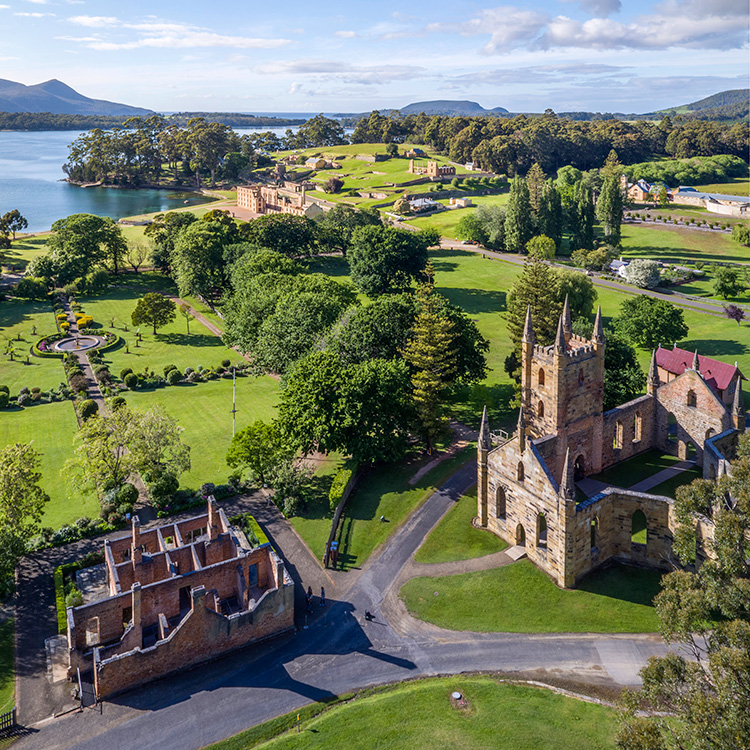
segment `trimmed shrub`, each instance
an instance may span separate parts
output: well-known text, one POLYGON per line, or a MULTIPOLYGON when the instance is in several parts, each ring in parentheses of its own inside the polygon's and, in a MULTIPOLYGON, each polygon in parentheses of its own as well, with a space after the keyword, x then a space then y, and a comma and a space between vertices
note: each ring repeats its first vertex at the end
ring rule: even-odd
POLYGON ((127 404, 126 399, 121 396, 116 396, 111 399, 110 404, 112 410, 114 411, 123 406, 127 404))
POLYGON ((356 471, 356 464, 352 466, 348 465, 341 468, 334 477, 329 493, 329 507, 331 511, 334 511, 343 498, 345 492, 356 471))
POLYGON ((231 361, 228 359, 224 359, 221 363, 222 367, 226 368, 225 369, 230 367, 231 365, 231 361))
POLYGON ((82 593, 77 587, 78 586, 74 586, 65 598, 66 607, 75 607, 79 606, 83 604, 83 600, 82 593))
POLYGON ((163 373, 165 377, 167 376, 170 371, 175 370, 178 368, 173 364, 171 364, 166 366, 163 369, 163 373))
POLYGON ((131 372, 126 374, 123 380, 124 384, 128 389, 133 390, 138 386, 138 376, 131 372))
POLYGON ((79 403, 78 409, 80 417, 84 421, 98 413, 98 407, 96 402, 92 399, 87 399, 79 403))
POLYGON ((182 378, 182 374, 179 370, 175 368, 168 372, 166 378, 169 385, 175 385, 181 382, 182 378))
POLYGON ((124 382, 125 377, 133 372, 132 368, 128 367, 129 368, 123 368, 120 372, 120 377, 124 382))
POLYGON ((69 378, 69 383, 71 390, 75 393, 82 391, 86 391, 87 387, 87 380, 81 371, 77 371, 72 374, 69 378))
POLYGON ((0 392, 3 392, 9 395, 10 393, 10 391, 9 386, 5 385, 0 385, 0 392))
POLYGON ((43 278, 33 277, 23 277, 18 283, 15 290, 15 296, 22 298, 36 300, 44 300, 47 295, 47 286, 46 282, 43 278))
POLYGON ((115 503, 118 507, 124 504, 134 505, 137 502, 139 495, 137 488, 131 483, 124 483, 117 491, 115 497, 115 503))
POLYGON ((3 391, 0 391, 0 409, 4 409, 8 406, 10 399, 9 394, 3 391))

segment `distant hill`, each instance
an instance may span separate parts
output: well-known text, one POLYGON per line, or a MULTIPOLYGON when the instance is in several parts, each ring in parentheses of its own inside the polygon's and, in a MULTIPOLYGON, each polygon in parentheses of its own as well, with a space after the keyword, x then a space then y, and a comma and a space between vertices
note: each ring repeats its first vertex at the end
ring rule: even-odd
POLYGON ((711 120, 736 120, 747 119, 750 112, 750 89, 736 89, 721 92, 691 103, 650 113, 648 115, 683 115, 692 119, 711 120))
POLYGON ((55 114, 108 116, 140 116, 154 114, 151 110, 85 97, 59 80, 54 79, 38 84, 30 86, 0 78, 0 111, 15 113, 23 112, 34 113, 48 112, 55 114))
POLYGON ((508 114, 508 110, 502 107, 498 107, 489 110, 484 108, 476 102, 464 100, 436 100, 413 103, 399 109, 402 115, 424 113, 428 115, 467 116, 474 116, 508 114))

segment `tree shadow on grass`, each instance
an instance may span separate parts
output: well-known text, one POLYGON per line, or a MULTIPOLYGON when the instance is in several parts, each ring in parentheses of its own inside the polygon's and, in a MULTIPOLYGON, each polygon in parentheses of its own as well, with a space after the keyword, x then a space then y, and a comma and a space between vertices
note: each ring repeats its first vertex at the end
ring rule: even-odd
POLYGON ((645 606, 653 606, 653 599, 661 589, 660 580, 664 572, 650 569, 639 568, 617 563, 612 565, 599 569, 586 576, 578 585, 579 590, 602 596, 618 599, 645 606))
POLYGON ((449 407, 450 416, 462 423, 478 429, 481 419, 484 406, 487 405, 491 429, 512 429, 517 420, 517 407, 512 404, 515 389, 513 383, 484 384, 475 384, 471 386, 466 386, 456 391, 453 402, 449 407))
POLYGON ((173 333, 157 333, 153 340, 157 342, 176 346, 199 347, 215 347, 224 348, 221 341, 218 337, 207 334, 201 334, 195 333, 190 335, 173 333))
POLYGON ((34 315, 46 313, 50 316, 50 326, 51 330, 55 330, 49 303, 43 302, 15 300, 0 303, 0 328, 8 328, 16 325, 25 323, 31 319, 34 315))
POLYGON ((503 312, 506 308, 506 292, 466 288, 440 288, 439 293, 455 305, 460 306, 468 315, 492 312, 503 312))
POLYGON ((738 341, 723 339, 700 340, 698 339, 689 339, 680 343, 680 348, 691 351, 698 350, 699 354, 705 356, 723 358, 730 357, 734 357, 746 354, 750 350, 747 345, 738 341))

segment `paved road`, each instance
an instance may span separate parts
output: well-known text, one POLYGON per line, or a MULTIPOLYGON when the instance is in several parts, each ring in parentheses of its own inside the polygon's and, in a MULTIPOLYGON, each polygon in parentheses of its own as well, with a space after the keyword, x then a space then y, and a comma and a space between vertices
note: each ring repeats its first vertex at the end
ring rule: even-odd
MULTIPOLYGON (((666 647, 658 636, 563 634, 558 635, 484 634, 445 631, 413 620, 395 605, 394 583, 424 538, 459 497, 476 481, 474 467, 468 465, 458 472, 401 526, 352 586, 340 585, 324 609, 319 607, 310 627, 277 641, 234 654, 170 680, 135 691, 104 705, 101 714, 91 709, 38 724, 15 745, 20 750, 40 748, 47 750, 126 750, 196 749, 306 704, 361 687, 428 675, 493 670, 515 671, 548 670, 595 682, 638 684, 637 671, 651 655, 664 653, 666 647), (377 616, 374 622, 364 623, 362 615, 367 608, 377 616)), ((309 566, 303 551, 298 570, 309 566)))

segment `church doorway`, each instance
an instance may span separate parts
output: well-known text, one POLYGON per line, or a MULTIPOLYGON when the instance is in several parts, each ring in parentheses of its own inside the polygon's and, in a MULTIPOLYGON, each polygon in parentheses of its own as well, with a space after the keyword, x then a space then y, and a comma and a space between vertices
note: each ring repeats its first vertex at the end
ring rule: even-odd
POLYGON ((579 481, 585 477, 585 466, 583 454, 579 454, 574 463, 574 480, 579 481))
POLYGON ((516 530, 516 545, 521 546, 525 546, 526 542, 526 537, 524 528, 522 524, 518 524, 516 530))

